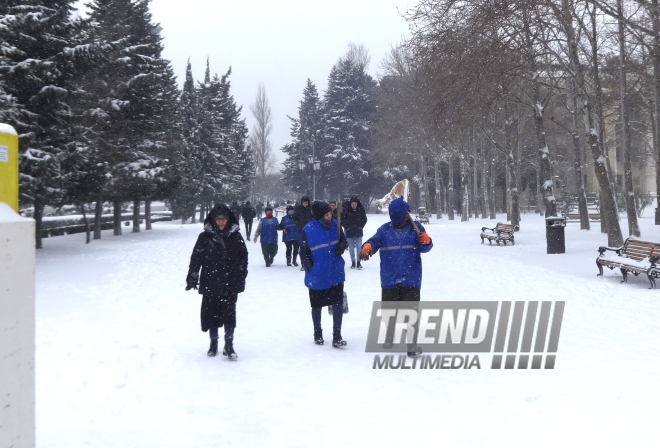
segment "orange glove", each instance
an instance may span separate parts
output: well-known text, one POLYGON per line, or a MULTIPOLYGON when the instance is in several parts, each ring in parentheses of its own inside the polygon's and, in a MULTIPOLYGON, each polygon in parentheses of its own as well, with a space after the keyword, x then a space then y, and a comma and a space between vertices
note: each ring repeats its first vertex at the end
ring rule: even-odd
POLYGON ((427 245, 431 243, 431 240, 427 233, 423 232, 419 235, 418 239, 420 244, 423 245, 427 245))
POLYGON ((360 254, 360 260, 363 261, 368 261, 371 256, 373 255, 373 251, 372 247, 370 243, 365 243, 362 247, 360 254))

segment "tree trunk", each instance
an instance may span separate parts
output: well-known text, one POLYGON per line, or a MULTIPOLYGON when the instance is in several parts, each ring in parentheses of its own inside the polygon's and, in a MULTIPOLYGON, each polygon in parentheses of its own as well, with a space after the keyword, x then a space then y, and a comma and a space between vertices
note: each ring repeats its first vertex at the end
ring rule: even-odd
MULTIPOLYGON (((608 173, 610 184, 610 188, 614 190, 613 180, 614 178, 611 168, 606 142, 605 133, 605 125, 602 101, 602 90, 599 72, 597 36, 598 36, 596 13, 596 5, 590 12, 592 29, 591 35, 592 63, 592 75, 594 82, 594 107, 598 122, 598 138, 601 152, 605 160, 606 169, 608 173)), ((601 223, 601 233, 608 233, 607 226, 607 219, 610 214, 604 211, 604 203, 602 191, 599 187, 599 204, 601 223)))
POLYGON ((91 240, 90 235, 90 226, 87 218, 85 208, 83 203, 79 204, 79 208, 83 218, 83 222, 85 227, 86 239, 86 244, 89 244, 91 240))
POLYGON ((574 153, 574 165, 576 180, 576 185, 580 218, 581 230, 590 230, 590 226, 585 192, 582 173, 582 161, 580 148, 579 127, 579 122, 578 103, 577 96, 575 92, 575 86, 573 85, 574 92, 573 93, 572 115, 573 121, 573 131, 571 134, 574 153))
MULTIPOLYGON (((599 144, 598 134, 592 120, 590 101, 585 84, 583 69, 579 59, 577 42, 572 22, 572 15, 568 0, 561 0, 561 11, 559 16, 565 29, 570 63, 578 92, 578 104, 582 105, 585 130, 594 162, 595 173, 602 191, 604 212, 607 216, 608 236, 608 246, 619 247, 623 242, 616 205, 615 205, 604 157, 599 144)), ((551 7, 556 11, 556 6, 551 3, 551 7)))
POLYGON ((195 224, 196 222, 196 206, 195 204, 192 208, 190 215, 191 217, 191 224, 195 224))
POLYGON ((449 162, 449 178, 447 190, 447 208, 448 220, 454 220, 454 207, 455 205, 454 192, 453 159, 450 155, 448 158, 449 162))
POLYGON ((634 236, 640 236, 640 232, 637 218, 632 173, 631 159, 630 136, 629 114, 627 96, 627 78, 625 48, 625 35, 623 19, 623 0, 617 0, 617 8, 619 16, 618 24, 619 46, 620 54, 619 52, 620 95, 620 113, 622 128, 622 150, 624 157, 624 190, 629 231, 629 235, 634 236))
POLYGON ((139 233, 140 231, 140 200, 138 199, 134 199, 133 216, 133 228, 132 232, 135 233, 139 233))
POLYGON ((205 202, 202 202, 200 206, 199 221, 200 223, 204 222, 205 214, 205 209, 206 205, 205 202))
POLYGON ((33 217, 35 221, 35 245, 36 249, 42 249, 42 239, 41 235, 42 231, 42 226, 43 212, 44 206, 36 199, 33 204, 34 210, 33 217))
POLYGON ((101 239, 102 223, 102 214, 103 208, 102 197, 103 196, 99 195, 96 200, 95 208, 94 227, 94 232, 93 239, 101 239))
POLYGON ((496 219, 496 203, 495 198, 496 200, 495 189, 495 180, 496 176, 494 171, 495 163, 492 152, 490 156, 489 170, 488 174, 489 178, 489 190, 490 198, 489 202, 490 210, 490 219, 496 219))
POLYGON ((121 224, 122 226, 121 205, 121 201, 115 200, 113 202, 113 230, 114 236, 118 236, 122 235, 122 231, 121 224))
POLYGON ((145 230, 152 230, 151 213, 151 200, 147 199, 146 201, 145 199, 145 230))
POLYGON ((422 179, 422 184, 420 194, 421 198, 420 203, 427 211, 431 211, 428 202, 429 191, 428 184, 427 173, 424 156, 420 154, 420 160, 422 179))
POLYGON ((509 196, 508 195, 509 203, 507 219, 514 227, 520 224, 519 218, 520 216, 519 208, 518 185, 516 173, 516 167, 514 149, 513 135, 514 129, 517 131, 518 125, 518 117, 512 116, 511 111, 509 106, 505 106, 507 114, 505 128, 506 150, 507 177, 509 196))
POLYGON ((435 199, 436 211, 436 219, 442 219, 442 197, 441 193, 442 189, 441 178, 441 174, 439 171, 437 159, 436 158, 434 162, 435 190, 435 195, 436 201, 435 199))
POLYGON ((658 6, 658 0, 652 0, 652 18, 654 41, 653 61, 654 71, 653 75, 654 91, 654 107, 655 105, 654 115, 655 129, 653 142, 656 166, 656 193, 660 203, 660 122, 657 120, 660 120, 660 10, 658 6))
POLYGON ((482 219, 488 219, 490 197, 489 199, 488 176, 489 178, 488 169, 489 169, 488 165, 489 155, 486 149, 486 144, 485 141, 482 150, 482 192, 483 200, 482 215, 482 219))
POLYGON ((465 159, 463 155, 461 155, 460 171, 461 179, 461 196, 462 200, 461 209, 461 222, 469 221, 470 216, 469 209, 470 204, 469 203, 469 166, 465 167, 470 163, 466 163, 465 159))

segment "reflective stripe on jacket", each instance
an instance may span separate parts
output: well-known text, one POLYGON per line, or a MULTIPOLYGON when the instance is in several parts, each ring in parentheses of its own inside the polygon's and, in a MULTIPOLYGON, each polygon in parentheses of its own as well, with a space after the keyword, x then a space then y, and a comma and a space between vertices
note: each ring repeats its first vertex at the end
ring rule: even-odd
MULTIPOLYGON (((329 229, 315 219, 304 227, 302 231, 303 232, 301 252, 301 261, 304 261, 303 266, 308 266, 312 264, 311 270, 306 268, 305 280, 305 284, 309 289, 316 290, 324 290, 345 281, 344 262, 343 258, 335 255, 335 248, 339 241, 337 231, 337 221, 333 220, 332 224, 329 229)), ((341 238, 345 241, 345 237, 342 231, 341 238)))
POLYGON ((278 244, 277 224, 279 224, 278 219, 274 217, 270 219, 263 217, 260 222, 261 231, 260 236, 260 243, 267 243, 278 244))
MULTIPOLYGON (((403 228, 397 229, 390 221, 380 227, 374 236, 366 242, 371 244, 374 254, 380 250, 380 263, 381 287, 385 289, 393 288, 399 285, 403 287, 421 288, 422 270, 421 253, 429 252, 433 246, 432 242, 427 245, 419 245, 417 235, 409 222, 403 228)), ((419 222, 415 222, 421 233, 426 231, 419 222)))
POLYGON ((292 241, 298 241, 298 230, 296 225, 294 222, 288 215, 282 218, 281 224, 287 232, 283 234, 283 242, 292 241))

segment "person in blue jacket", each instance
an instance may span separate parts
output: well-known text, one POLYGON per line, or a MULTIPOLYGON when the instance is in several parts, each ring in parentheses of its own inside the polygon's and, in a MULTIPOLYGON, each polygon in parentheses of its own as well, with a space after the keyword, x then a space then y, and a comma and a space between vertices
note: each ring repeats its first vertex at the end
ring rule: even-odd
POLYGON ((265 217, 261 219, 255 233, 253 241, 255 244, 260 236, 262 252, 267 268, 272 265, 274 258, 278 251, 278 239, 277 228, 279 223, 277 218, 273 216, 273 211, 271 207, 267 207, 265 210, 265 217))
POLYGON ((292 217, 294 213, 294 207, 290 205, 286 207, 286 214, 282 219, 277 229, 283 231, 283 237, 282 239, 286 246, 286 254, 287 266, 298 266, 297 260, 299 248, 299 241, 298 230, 296 224, 293 220, 292 217), (293 259, 292 256, 292 251, 293 253, 293 259))
MULTIPOLYGON (((364 261, 380 250, 380 271, 382 294, 381 301, 419 301, 422 276, 422 267, 421 254, 429 252, 433 246, 432 241, 421 224, 415 220, 416 225, 420 232, 419 237, 409 221, 409 206, 401 197, 390 202, 389 209, 390 222, 382 225, 375 234, 364 243, 359 257, 364 261)), ((418 354, 415 350, 407 352, 411 357, 418 354)))
MULTIPOLYGON (((326 306, 343 304, 343 288, 345 279, 344 262, 342 255, 348 246, 344 232, 337 227, 337 222, 332 216, 332 210, 328 202, 316 201, 312 205, 312 215, 314 219, 303 227, 300 237, 300 253, 301 263, 305 271, 305 284, 309 289, 310 304, 312 309, 312 318, 314 329, 314 342, 320 346, 324 343, 321 324, 322 308, 326 306)), ((333 347, 339 348, 346 345, 346 341, 341 337, 341 329, 343 314, 343 306, 333 306, 333 347)))

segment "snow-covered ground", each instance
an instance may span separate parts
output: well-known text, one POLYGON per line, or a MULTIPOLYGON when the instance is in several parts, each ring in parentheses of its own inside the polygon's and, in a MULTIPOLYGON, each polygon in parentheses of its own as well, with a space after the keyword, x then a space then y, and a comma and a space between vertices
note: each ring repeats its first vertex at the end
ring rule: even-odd
MULTIPOLYGON (((514 247, 480 245, 479 228, 495 221, 433 221, 426 227, 436 247, 424 256, 423 300, 566 300, 566 305, 555 370, 492 370, 483 355, 481 370, 372 370, 373 354, 364 353, 372 302, 380 298, 378 254, 360 271, 346 269, 350 313, 344 316, 343 335, 349 345, 343 350, 314 345, 308 295, 299 269, 285 266, 283 243, 272 267, 266 269, 258 245, 248 241, 250 261, 246 292, 239 296, 235 345, 239 361, 207 357, 208 336, 199 330, 199 294, 184 291, 189 256, 201 226, 168 222, 155 224, 153 231, 115 237, 105 231, 103 240, 84 245, 84 234, 47 238, 37 256, 37 447, 243 447, 448 446, 565 447, 660 446, 660 290, 649 290, 647 278, 631 277, 629 284, 620 284, 621 273, 607 270, 604 278, 596 277, 597 247, 608 242, 598 229, 580 232, 578 223, 567 225, 567 254, 546 256, 543 218, 525 214, 514 247)), ((659 241, 660 228, 653 224, 650 210, 641 221, 642 237, 659 241)), ((365 234, 371 236, 387 216, 370 214, 365 234)), ((331 317, 324 311, 323 318, 326 340, 331 339, 331 317)))

